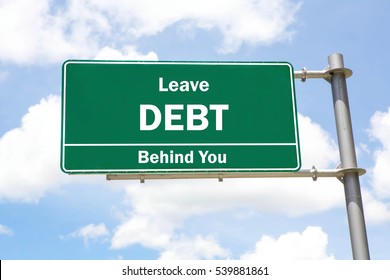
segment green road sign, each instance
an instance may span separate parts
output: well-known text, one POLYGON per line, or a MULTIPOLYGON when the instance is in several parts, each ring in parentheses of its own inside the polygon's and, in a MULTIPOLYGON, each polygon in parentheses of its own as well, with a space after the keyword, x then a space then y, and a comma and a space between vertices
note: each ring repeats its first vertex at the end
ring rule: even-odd
POLYGON ((63 63, 61 169, 67 173, 144 173, 167 172, 244 172, 297 171, 301 167, 294 85, 293 67, 287 63, 205 62, 141 62, 119 61, 80 61, 74 60, 63 63))

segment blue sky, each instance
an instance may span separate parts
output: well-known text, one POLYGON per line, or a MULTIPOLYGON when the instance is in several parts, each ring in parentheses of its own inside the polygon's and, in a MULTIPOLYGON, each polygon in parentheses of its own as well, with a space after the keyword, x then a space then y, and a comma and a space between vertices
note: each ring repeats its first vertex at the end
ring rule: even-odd
MULTIPOLYGON (((388 52, 390 41, 388 34, 390 4, 386 1, 322 1, 200 0, 132 1, 76 0, 64 1, 34 0, 1 0, 0 5, 0 131, 0 259, 301 259, 352 259, 342 185, 335 179, 320 179, 316 182, 306 179, 226 179, 222 184, 215 180, 176 180, 146 181, 145 185, 137 181, 106 181, 104 176, 70 176, 60 172, 60 126, 61 64, 68 59, 182 60, 189 61, 288 61, 298 70, 305 66, 310 70, 320 70, 327 66, 327 56, 338 51, 344 55, 345 65, 355 73, 347 80, 359 166, 368 170, 361 180, 371 258, 376 259, 390 259, 390 180, 387 174, 390 167, 390 102, 387 69, 390 59, 388 52)), ((325 80, 295 80, 303 167, 335 168, 339 162, 330 85, 325 80)))

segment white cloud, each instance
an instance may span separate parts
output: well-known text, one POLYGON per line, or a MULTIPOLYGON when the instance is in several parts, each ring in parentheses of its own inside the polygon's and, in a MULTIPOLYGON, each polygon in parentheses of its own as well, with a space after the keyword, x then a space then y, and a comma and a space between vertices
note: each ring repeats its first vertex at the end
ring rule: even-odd
POLYGON ((165 250, 161 252, 159 259, 162 260, 186 260, 226 258, 230 255, 228 251, 221 247, 217 242, 213 236, 208 236, 204 237, 199 235, 192 239, 181 235, 178 239, 172 241, 166 246, 165 250))
MULTIPOLYGON (((0 27, 0 36, 2 40, 0 47, 0 59, 4 61, 9 61, 19 63, 39 62, 44 63, 56 61, 61 58, 75 52, 76 43, 74 39, 68 40, 64 33, 65 26, 60 14, 52 14, 49 0, 14 0, 10 1, 1 1, 0 6, 0 17, 2 20, 0 27)), ((76 47, 81 48, 81 46, 76 47)))
POLYGON ((131 46, 125 46, 122 51, 117 50, 113 48, 106 46, 100 50, 94 59, 101 60, 145 60, 150 61, 150 60, 154 61, 158 60, 158 55, 154 52, 150 52, 146 54, 139 53, 136 48, 137 47, 131 46))
POLYGON ((314 165, 318 168, 335 168, 339 163, 339 156, 338 147, 334 140, 330 137, 329 133, 322 129, 319 124, 312 121, 309 117, 298 114, 299 134, 300 139, 301 155, 302 156, 303 166, 310 167, 314 165))
POLYGON ((5 200, 31 203, 35 203, 49 192, 59 190, 59 187, 75 182, 87 184, 99 184, 106 181, 100 176, 70 176, 63 173, 60 169, 60 146, 61 124, 61 101, 59 96, 51 95, 46 98, 42 99, 39 104, 34 105, 29 108, 27 113, 23 116, 20 127, 10 130, 0 137, 0 202, 5 200))
POLYGON ((95 241, 95 242, 100 240, 102 241, 106 241, 108 236, 110 235, 110 233, 104 223, 101 223, 97 225, 93 224, 89 224, 69 234, 68 237, 75 238, 82 238, 84 242, 84 245, 88 247, 89 245, 89 241, 95 241))
POLYGON ((190 30, 196 28, 207 30, 215 30, 222 34, 222 42, 219 50, 223 53, 236 52, 242 44, 258 45, 271 44, 280 41, 290 40, 294 32, 288 29, 294 23, 296 14, 301 4, 286 0, 269 1, 261 0, 216 0, 212 1, 202 0, 189 0, 185 1, 171 0, 163 1, 147 0, 142 2, 136 1, 128 1, 124 3, 112 3, 101 1, 95 3, 99 10, 105 10, 116 16, 116 21, 130 34, 136 37, 155 35, 171 25, 177 23, 185 26, 184 30, 190 30))
POLYGON ((386 203, 377 199, 374 194, 364 189, 362 189, 362 194, 364 210, 365 218, 367 224, 370 225, 377 225, 385 223, 390 221, 390 208, 389 204, 386 203))
POLYGON ((56 188, 59 184, 67 182, 67 176, 61 173, 59 169, 60 113, 60 98, 57 96, 51 96, 41 100, 39 104, 30 107, 27 114, 23 117, 21 127, 10 130, 0 138, 0 200, 19 200, 27 202, 34 202, 44 195, 48 190, 56 188))
POLYGON ((174 226, 169 219, 157 220, 158 217, 148 216, 140 214, 141 215, 135 215, 123 222, 115 231, 115 235, 111 242, 111 246, 113 249, 117 249, 125 247, 132 244, 140 244, 146 247, 157 249, 161 249, 168 246, 174 226))
POLYGON ((6 226, 0 224, 0 235, 9 235, 9 236, 13 235, 13 230, 6 226))
MULTIPOLYGON (((112 248, 123 248, 137 243, 147 247, 163 250, 170 244, 176 229, 180 227, 187 218, 212 213, 239 210, 242 216, 243 211, 272 213, 276 213, 293 217, 328 210, 337 207, 344 207, 344 196, 342 186, 336 178, 320 178, 314 183, 310 178, 290 179, 225 179, 223 183, 216 182, 218 180, 148 181, 142 185, 137 182, 128 184, 127 190, 128 205, 132 209, 113 233, 112 248)), ((336 144, 322 128, 307 117, 299 116, 300 137, 303 144, 301 148, 304 165, 311 167, 314 164, 324 168, 334 168, 338 161, 336 144), (325 147, 320 150, 316 147, 325 147)))
POLYGON ((316 260, 333 259, 335 258, 327 253, 328 238, 326 233, 319 227, 309 226, 302 233, 296 232, 291 232, 281 235, 277 239, 270 236, 264 236, 257 242, 253 251, 245 253, 241 257, 241 259, 248 260, 294 260, 316 260))
POLYGON ((371 117, 370 124, 369 134, 373 140, 380 141, 381 147, 376 150, 374 154, 375 164, 372 171, 372 185, 376 194, 384 198, 390 198, 390 177, 388 176, 388 172, 390 169, 390 107, 387 112, 380 112, 378 111, 371 117))
POLYGON ((215 181, 207 180, 175 181, 171 182, 161 181, 155 182, 149 181, 143 186, 134 185, 127 187, 129 205, 133 210, 118 227, 114 233, 112 241, 112 248, 123 248, 138 243, 147 247, 159 249, 167 246, 176 229, 180 227, 186 219, 192 216, 206 215, 210 213, 239 210, 241 214, 244 210, 286 215, 291 217, 324 211, 337 207, 344 207, 344 199, 341 184, 335 179, 320 179, 316 182, 312 182, 310 178, 305 179, 259 179, 225 180, 222 184, 215 181))
POLYGON ((199 29, 216 32, 221 35, 220 53, 235 53, 243 44, 256 45, 270 44, 282 41, 291 40, 294 32, 291 27, 301 4, 288 0, 276 0, 271 2, 264 0, 191 0, 183 1, 173 0, 159 1, 155 0, 137 1, 70 0, 65 2, 45 0, 5 0, 0 2, 0 17, 2 21, 0 28, 0 36, 2 40, 0 47, 0 60, 17 63, 49 63, 62 61, 71 58, 93 58, 108 43, 113 43, 125 46, 131 44, 141 37, 155 35, 176 24, 180 31, 199 29))

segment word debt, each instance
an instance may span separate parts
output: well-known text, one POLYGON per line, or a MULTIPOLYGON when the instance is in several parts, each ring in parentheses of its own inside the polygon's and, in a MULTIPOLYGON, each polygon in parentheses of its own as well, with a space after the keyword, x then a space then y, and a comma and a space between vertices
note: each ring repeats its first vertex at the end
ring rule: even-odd
POLYGON ((149 163, 156 164, 179 164, 183 163, 188 164, 195 162, 195 155, 198 162, 200 159, 200 163, 204 164, 208 163, 212 164, 216 163, 221 164, 226 163, 227 159, 226 154, 220 154, 210 153, 208 150, 204 151, 199 150, 196 154, 192 150, 187 153, 176 153, 171 149, 169 153, 162 151, 158 153, 150 153, 145 150, 139 150, 138 153, 138 164, 145 164, 149 163))
POLYGON ((140 131, 151 131, 157 129, 160 125, 162 121, 162 116, 164 113, 164 127, 166 131, 181 131, 185 130, 192 131, 199 131, 207 129, 209 125, 208 114, 209 116, 209 111, 215 111, 215 130, 219 131, 223 130, 223 119, 224 111, 229 110, 229 104, 210 104, 208 107, 201 104, 165 104, 163 112, 156 106, 151 104, 140 104, 140 131), (183 116, 186 116, 186 121, 182 120, 183 116), (183 110, 186 110, 186 114, 183 114, 183 110), (186 123, 186 129, 182 122, 186 123))

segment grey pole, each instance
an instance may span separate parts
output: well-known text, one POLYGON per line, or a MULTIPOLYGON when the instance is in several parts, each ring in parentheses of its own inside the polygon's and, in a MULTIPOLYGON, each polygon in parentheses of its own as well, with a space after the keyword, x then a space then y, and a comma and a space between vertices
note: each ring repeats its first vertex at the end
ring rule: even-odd
MULTIPOLYGON (((350 112, 346 82, 346 72, 351 70, 345 68, 342 54, 337 53, 329 56, 328 59, 331 75, 330 79, 332 90, 334 109, 337 131, 340 156, 342 168, 356 168, 357 164, 350 112)), ((357 172, 344 173, 343 181, 345 194, 348 219, 353 257, 356 260, 366 260, 370 259, 366 229, 364 216, 359 177, 357 172)))

